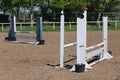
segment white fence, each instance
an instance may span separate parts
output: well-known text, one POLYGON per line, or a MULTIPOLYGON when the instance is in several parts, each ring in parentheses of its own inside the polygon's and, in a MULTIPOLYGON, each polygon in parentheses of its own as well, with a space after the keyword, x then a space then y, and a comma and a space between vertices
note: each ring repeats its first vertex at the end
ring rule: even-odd
MULTIPOLYGON (((55 29, 56 31, 56 25, 60 24, 60 22, 43 22, 43 24, 48 24, 52 25, 53 32, 55 29)), ((15 23, 18 24, 16 25, 20 27, 20 31, 21 29, 22 31, 23 25, 31 25, 31 22, 19 22, 15 23)), ((0 23, 0 30, 1 28, 0 32, 1 30, 2 32, 6 30, 4 29, 6 24, 8 26, 11 24, 9 23, 0 23)), ((109 21, 109 23, 113 23, 114 24, 113 28, 114 26, 117 30, 118 26, 118 23, 120 23, 120 21, 109 21)), ((75 22, 65 22, 65 24, 69 24, 69 30, 73 29, 72 28, 72 25, 77 23, 75 22)), ((97 23, 97 21, 88 21, 87 24, 97 23)), ((99 24, 99 28, 103 25, 99 24)), ((33 26, 34 25, 37 23, 33 22, 33 26)), ((101 21, 100 22, 101 24, 101 21)))

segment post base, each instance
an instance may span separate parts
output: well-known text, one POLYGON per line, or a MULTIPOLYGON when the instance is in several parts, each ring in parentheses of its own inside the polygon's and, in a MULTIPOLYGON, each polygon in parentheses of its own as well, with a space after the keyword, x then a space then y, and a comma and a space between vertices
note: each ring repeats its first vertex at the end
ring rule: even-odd
POLYGON ((37 46, 38 45, 44 45, 45 44, 45 40, 40 40, 36 42, 38 42, 37 46))
POLYGON ((85 64, 75 64, 75 72, 79 72, 78 73, 86 71, 85 70, 85 64))
POLYGON ((16 38, 14 37, 5 37, 5 41, 16 41, 16 38))

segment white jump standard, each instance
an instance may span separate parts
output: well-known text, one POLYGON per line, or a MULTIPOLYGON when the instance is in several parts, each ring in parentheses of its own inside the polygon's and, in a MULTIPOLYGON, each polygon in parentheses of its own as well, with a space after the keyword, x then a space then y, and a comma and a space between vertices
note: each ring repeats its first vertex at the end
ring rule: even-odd
POLYGON ((93 67, 91 66, 97 63, 106 59, 110 59, 113 57, 109 54, 111 53, 108 53, 107 45, 108 37, 107 39, 108 33, 107 35, 108 31, 107 29, 108 27, 108 17, 103 17, 103 41, 100 43, 96 45, 88 47, 85 46, 87 46, 86 42, 87 30, 86 31, 87 25, 86 27, 87 23, 87 11, 84 11, 84 18, 82 18, 82 19, 78 17, 77 20, 77 41, 73 43, 65 44, 64 43, 64 15, 61 15, 61 25, 60 40, 60 68, 63 68, 64 66, 64 48, 69 47, 75 45, 76 45, 77 61, 70 71, 75 71, 82 72, 88 69, 90 69, 93 67), (100 57, 96 60, 90 63, 87 62, 88 60, 93 58, 94 57, 96 56, 100 57), (93 48, 94 50, 88 53, 87 52, 88 50, 92 50, 93 48))

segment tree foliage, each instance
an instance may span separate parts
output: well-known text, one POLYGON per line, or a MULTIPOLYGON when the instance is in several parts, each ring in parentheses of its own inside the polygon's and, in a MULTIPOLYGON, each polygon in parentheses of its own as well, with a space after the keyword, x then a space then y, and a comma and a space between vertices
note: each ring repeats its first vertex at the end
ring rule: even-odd
POLYGON ((4 13, 7 12, 15 11, 17 16, 19 16, 20 7, 27 8, 30 10, 30 14, 32 14, 32 12, 33 8, 37 5, 39 5, 42 10, 42 13, 43 17, 47 17, 50 16, 46 14, 49 12, 47 11, 51 9, 52 13, 48 13, 50 14, 54 16, 54 17, 58 16, 58 12, 59 14, 60 12, 63 8, 65 12, 67 15, 65 16, 75 16, 75 14, 79 14, 77 13, 81 11, 82 8, 82 11, 84 7, 87 6, 88 8, 88 12, 91 13, 93 14, 91 15, 96 15, 93 17, 94 19, 99 17, 97 16, 101 13, 99 12, 110 11, 118 11, 120 8, 120 0, 0 0, 0 10, 4 11, 4 13))
POLYGON ((4 13, 12 8, 11 2, 12 4, 11 0, 6 1, 8 0, 1 0, 0 8, 4 13))
POLYGON ((68 8, 80 8, 84 6, 86 2, 84 1, 86 0, 52 0, 50 4, 51 6, 63 9, 68 8))

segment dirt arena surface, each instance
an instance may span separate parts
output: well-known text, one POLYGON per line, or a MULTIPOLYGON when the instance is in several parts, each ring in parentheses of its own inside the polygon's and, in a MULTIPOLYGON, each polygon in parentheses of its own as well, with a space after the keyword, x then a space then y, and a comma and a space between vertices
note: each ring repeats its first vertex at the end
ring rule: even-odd
MULTIPOLYGON (((45 32, 44 31, 43 36, 46 42, 45 45, 34 45, 24 44, 12 43, 4 42, 4 39, 7 35, 7 33, 0 33, 0 80, 120 80, 120 36, 120 31, 109 31, 108 43, 108 47, 112 52, 113 57, 112 59, 103 61, 98 64, 94 65, 92 70, 82 73, 71 72, 67 69, 56 69, 52 67, 55 66, 59 64, 59 42, 60 44, 59 37, 59 32, 45 32)), ((88 40, 88 46, 91 45, 101 42, 102 39, 101 34, 99 31, 89 31, 88 34, 87 38, 88 40)), ((18 36, 17 40, 26 41, 34 41, 35 35, 35 34, 17 33, 17 37, 18 36), (27 38, 28 39, 23 39, 23 38, 27 38)), ((76 54, 76 48, 74 45, 73 47, 67 48, 65 50, 65 61, 72 59, 76 54)), ((74 32, 66 32, 65 35, 65 43, 74 42, 75 42, 76 38, 76 33, 74 32)), ((74 60, 72 61, 65 64, 67 65, 71 65, 75 64, 76 60, 74 60)))

